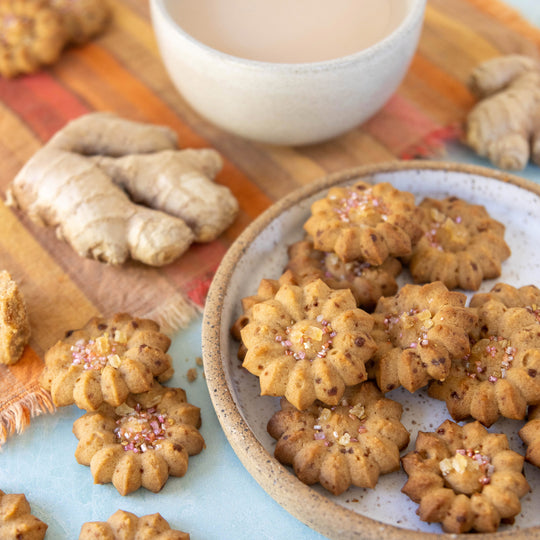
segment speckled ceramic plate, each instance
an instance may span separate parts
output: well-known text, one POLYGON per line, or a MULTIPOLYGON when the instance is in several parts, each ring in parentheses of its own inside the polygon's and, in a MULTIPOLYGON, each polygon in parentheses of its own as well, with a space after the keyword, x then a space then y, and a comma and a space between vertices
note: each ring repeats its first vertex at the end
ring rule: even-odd
MULTIPOLYGON (((340 496, 333 496, 319 486, 308 487, 297 479, 291 469, 283 466, 273 458, 274 440, 266 433, 266 424, 279 405, 278 398, 260 397, 258 379, 242 368, 237 356, 238 345, 229 334, 230 326, 241 312, 241 298, 253 294, 262 278, 278 278, 285 264, 287 246, 303 236, 302 226, 309 215, 311 202, 325 195, 330 186, 347 184, 359 179, 375 182, 389 181, 397 188, 415 193, 419 202, 425 196, 438 198, 455 195, 477 204, 483 204, 492 216, 506 224, 506 239, 513 251, 511 258, 504 263, 501 281, 517 286, 540 282, 540 251, 537 246, 540 233, 540 186, 526 180, 482 168, 435 162, 393 162, 388 164, 359 168, 328 176, 291 194, 271 207, 247 228, 227 253, 214 279, 208 297, 203 324, 203 352, 206 377, 212 401, 224 431, 237 455, 251 474, 272 497, 292 514, 314 529, 331 538, 375 540, 427 540, 441 535, 440 525, 421 523, 416 514, 416 506, 400 491, 407 478, 403 470, 381 477, 375 489, 351 488, 340 496)), ((417 432, 432 430, 449 417, 444 403, 431 399, 422 391, 412 394, 399 389, 387 395, 404 405, 403 423, 411 431, 411 444, 404 453, 413 447, 417 432)), ((513 526, 503 525, 496 534, 475 534, 474 539, 501 538, 528 539, 540 537, 540 470, 527 464, 524 470, 533 491, 522 499, 522 511, 513 526)), ((523 447, 517 433, 523 422, 503 420, 492 426, 491 431, 503 431, 508 435, 513 449, 523 453, 523 447)), ((489 290, 495 281, 486 281, 481 290, 489 290)), ((404 284, 408 278, 403 274, 400 278, 404 284)))

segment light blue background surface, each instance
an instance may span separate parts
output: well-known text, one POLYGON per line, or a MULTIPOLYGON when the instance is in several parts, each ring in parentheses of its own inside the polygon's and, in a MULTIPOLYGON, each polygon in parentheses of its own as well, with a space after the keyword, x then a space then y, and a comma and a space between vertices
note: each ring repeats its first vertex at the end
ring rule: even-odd
MULTIPOLYGON (((170 478, 160 494, 154 494, 142 489, 126 497, 121 497, 112 485, 94 485, 89 468, 78 464, 73 457, 77 442, 71 430, 73 422, 82 413, 75 407, 62 408, 56 414, 37 417, 24 433, 9 440, 0 456, 0 489, 14 493, 24 492, 31 503, 33 513, 48 524, 47 540, 77 539, 82 522, 96 520, 105 520, 115 511, 120 508, 142 515, 159 511, 172 526, 190 533, 192 540, 223 540, 280 539, 319 540, 324 538, 290 515, 265 492, 248 473, 233 452, 224 435, 212 407, 201 368, 197 367, 199 375, 195 382, 189 383, 186 378, 188 368, 196 367, 195 358, 201 355, 200 335, 201 321, 199 320, 176 336, 170 351, 175 363, 176 373, 169 385, 182 387, 187 391, 189 401, 201 408, 203 421, 201 432, 208 446, 201 454, 190 459, 188 472, 184 478, 170 478)), ((535 24, 540 26, 540 2, 536 0, 507 0, 507 3, 517 8, 535 24)), ((488 166, 487 162, 475 156, 466 148, 458 144, 451 144, 445 159, 488 166)), ((540 168, 530 165, 520 175, 540 183, 540 168)))

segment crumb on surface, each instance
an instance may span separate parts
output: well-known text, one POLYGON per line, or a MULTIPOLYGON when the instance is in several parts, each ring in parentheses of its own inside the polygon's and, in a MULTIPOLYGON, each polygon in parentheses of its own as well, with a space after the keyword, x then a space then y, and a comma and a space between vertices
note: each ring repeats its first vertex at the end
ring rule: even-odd
POLYGON ((194 382, 197 378, 197 371, 195 368, 191 368, 186 372, 186 376, 189 382, 194 382))

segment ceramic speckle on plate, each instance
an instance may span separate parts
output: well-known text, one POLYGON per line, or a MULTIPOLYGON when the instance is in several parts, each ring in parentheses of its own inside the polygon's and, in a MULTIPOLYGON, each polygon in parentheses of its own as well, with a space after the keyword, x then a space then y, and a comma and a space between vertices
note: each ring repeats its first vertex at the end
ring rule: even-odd
MULTIPOLYGON (((209 292, 203 322, 203 355, 206 378, 214 408, 230 444, 248 471, 273 498, 304 523, 330 538, 345 539, 427 540, 439 537, 443 531, 439 525, 421 522, 416 514, 417 505, 400 491, 407 479, 403 470, 382 476, 374 489, 352 487, 337 497, 318 486, 307 486, 298 480, 291 469, 280 464, 273 456, 275 442, 266 431, 267 421, 279 407, 279 398, 259 396, 259 380, 244 369, 237 357, 238 343, 231 337, 230 327, 241 313, 241 298, 255 293, 261 278, 279 278, 287 261, 287 246, 303 237, 303 224, 309 216, 311 203, 325 195, 330 186, 350 184, 358 179, 374 183, 389 182, 398 189, 413 192, 419 202, 425 197, 442 198, 454 195, 475 204, 483 204, 492 216, 506 225, 505 239, 512 249, 512 256, 503 263, 502 276, 497 280, 485 281, 479 291, 487 291, 499 280, 517 287, 529 284, 540 285, 540 251, 537 247, 540 224, 540 186, 523 179, 483 168, 445 163, 412 161, 391 163, 352 169, 326 177, 291 194, 271 207, 248 227, 228 251, 217 272, 209 292)), ((386 394, 403 405, 403 423, 411 433, 411 443, 402 455, 413 449, 418 431, 432 431, 450 417, 444 403, 430 398, 424 390, 412 394, 401 388, 386 394)), ((502 525, 497 533, 473 535, 478 540, 490 538, 540 539, 540 470, 526 463, 525 474, 532 489, 521 501, 522 508, 513 525, 502 525)), ((524 422, 501 419, 489 429, 507 434, 512 449, 523 454, 524 448, 517 433, 524 422)), ((400 285, 412 281, 406 271, 399 276, 400 285)))

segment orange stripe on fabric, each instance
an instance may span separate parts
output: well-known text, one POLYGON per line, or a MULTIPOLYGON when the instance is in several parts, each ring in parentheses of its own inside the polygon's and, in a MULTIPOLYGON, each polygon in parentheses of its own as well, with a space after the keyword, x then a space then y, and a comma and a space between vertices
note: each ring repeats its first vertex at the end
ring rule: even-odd
POLYGON ((508 5, 503 3, 498 0, 465 0, 469 3, 490 16, 496 19, 504 25, 508 27, 536 43, 537 46, 540 46, 540 29, 530 23, 517 11, 508 5))
POLYGON ((468 109, 474 104, 475 100, 473 96, 463 83, 451 76, 421 54, 414 55, 410 68, 410 72, 416 76, 422 79, 432 88, 445 99, 453 103, 461 108, 468 109))
MULTIPOLYGON (((81 49, 73 49, 70 53, 79 65, 85 65, 89 71, 84 73, 79 71, 76 76, 68 69, 57 68, 58 76, 99 110, 110 110, 108 104, 114 100, 116 96, 122 96, 123 100, 131 104, 139 113, 140 119, 154 123, 168 125, 178 132, 181 147, 199 148, 209 146, 208 142, 179 119, 174 112, 149 89, 137 79, 103 49, 94 44, 90 44, 81 49), (104 93, 96 94, 96 87, 89 93, 84 79, 91 76, 97 78, 104 93)), ((250 217, 254 218, 271 204, 271 200, 261 191, 240 171, 226 161, 222 175, 227 175, 227 184, 241 203, 242 207, 250 217)))

